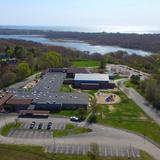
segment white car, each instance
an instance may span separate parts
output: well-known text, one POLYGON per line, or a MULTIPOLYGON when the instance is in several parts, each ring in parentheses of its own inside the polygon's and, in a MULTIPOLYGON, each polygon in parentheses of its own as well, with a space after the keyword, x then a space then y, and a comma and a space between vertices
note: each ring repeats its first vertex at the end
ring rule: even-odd
POLYGON ((79 120, 79 118, 74 116, 70 117, 70 120, 74 122, 78 122, 79 120))

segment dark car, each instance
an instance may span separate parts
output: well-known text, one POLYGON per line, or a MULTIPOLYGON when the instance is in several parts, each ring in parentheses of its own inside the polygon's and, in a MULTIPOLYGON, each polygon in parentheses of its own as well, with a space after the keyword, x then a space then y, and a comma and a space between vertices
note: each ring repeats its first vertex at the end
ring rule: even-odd
POLYGON ((41 122, 38 126, 38 129, 42 129, 43 124, 41 122))
POLYGON ((30 125, 30 129, 33 129, 36 123, 33 121, 30 125))
POLYGON ((49 122, 47 126, 47 130, 50 130, 52 125, 52 122, 49 122))

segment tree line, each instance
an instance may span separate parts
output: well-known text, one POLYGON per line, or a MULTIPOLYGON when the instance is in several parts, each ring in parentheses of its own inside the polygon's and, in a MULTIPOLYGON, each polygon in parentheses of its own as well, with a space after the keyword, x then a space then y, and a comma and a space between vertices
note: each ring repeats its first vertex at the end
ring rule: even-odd
POLYGON ((152 52, 159 53, 160 51, 160 34, 133 34, 115 33, 104 33, 106 32, 100 33, 87 33, 69 32, 50 32, 45 35, 49 38, 54 38, 69 39, 73 39, 82 40, 88 42, 92 44, 100 45, 104 45, 119 46, 124 48, 137 49, 152 52))
POLYGON ((82 40, 91 43, 91 44, 104 45, 119 46, 125 48, 138 49, 142 50, 147 51, 158 53, 160 52, 160 34, 139 34, 119 33, 108 33, 104 32, 98 33, 93 33, 73 32, 62 32, 50 31, 34 30, 20 29, 22 30, 16 29, 0 29, 0 34, 3 35, 16 35, 14 34, 21 35, 40 35, 48 38, 69 39, 82 40))
POLYGON ((144 94, 147 100, 152 103, 153 107, 157 109, 158 110, 160 110, 160 75, 157 76, 159 77, 155 76, 157 77, 153 77, 148 80, 147 80, 140 82, 139 86, 142 91, 144 94))

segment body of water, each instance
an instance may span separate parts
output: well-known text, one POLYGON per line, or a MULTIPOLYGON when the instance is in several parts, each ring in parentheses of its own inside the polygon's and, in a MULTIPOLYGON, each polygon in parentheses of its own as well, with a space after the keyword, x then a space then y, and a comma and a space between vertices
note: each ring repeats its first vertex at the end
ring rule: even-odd
POLYGON ((143 56, 147 56, 152 54, 149 52, 134 49, 120 48, 122 47, 112 46, 108 46, 96 45, 92 45, 83 41, 71 40, 50 40, 50 39, 38 36, 28 35, 0 35, 0 38, 8 39, 12 39, 23 40, 35 42, 48 45, 55 46, 62 46, 68 48, 70 48, 82 51, 87 51, 92 54, 93 53, 98 53, 103 54, 113 52, 120 51, 124 51, 131 55, 131 54, 135 54, 143 56))

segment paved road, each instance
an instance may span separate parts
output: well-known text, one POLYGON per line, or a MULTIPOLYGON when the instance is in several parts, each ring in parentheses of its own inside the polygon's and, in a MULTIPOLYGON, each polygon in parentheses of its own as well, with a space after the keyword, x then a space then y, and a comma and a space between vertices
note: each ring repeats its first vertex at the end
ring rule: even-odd
MULTIPOLYGON (((56 144, 57 145, 66 145, 70 144, 74 145, 76 144, 83 145, 87 145, 94 142, 98 144, 99 145, 107 145, 115 147, 119 147, 119 146, 123 147, 127 147, 131 146, 145 151, 151 155, 156 159, 159 160, 160 154, 160 149, 156 146, 150 142, 146 140, 144 141, 143 137, 138 136, 134 134, 126 132, 121 130, 108 127, 96 124, 95 124, 91 126, 88 126, 94 131, 90 133, 73 136, 61 138, 53 138, 55 139, 47 138, 40 139, 28 138, 29 139, 22 138, 6 137, 0 136, 0 142, 2 143, 15 144, 24 144, 35 145, 39 145, 43 146, 56 144)), ((6 116, 5 118, 3 117, 0 118, 0 129, 4 124, 15 121, 13 120, 17 117, 13 116, 8 117, 6 116)), ((84 125, 82 122, 80 125, 84 125)), ((62 121, 64 121, 63 118, 62 121)))
POLYGON ((124 86, 124 82, 128 79, 125 79, 117 81, 117 83, 120 89, 130 98, 141 108, 144 112, 156 122, 160 125, 160 112, 154 109, 152 105, 143 97, 136 91, 132 88, 128 88, 124 86))

